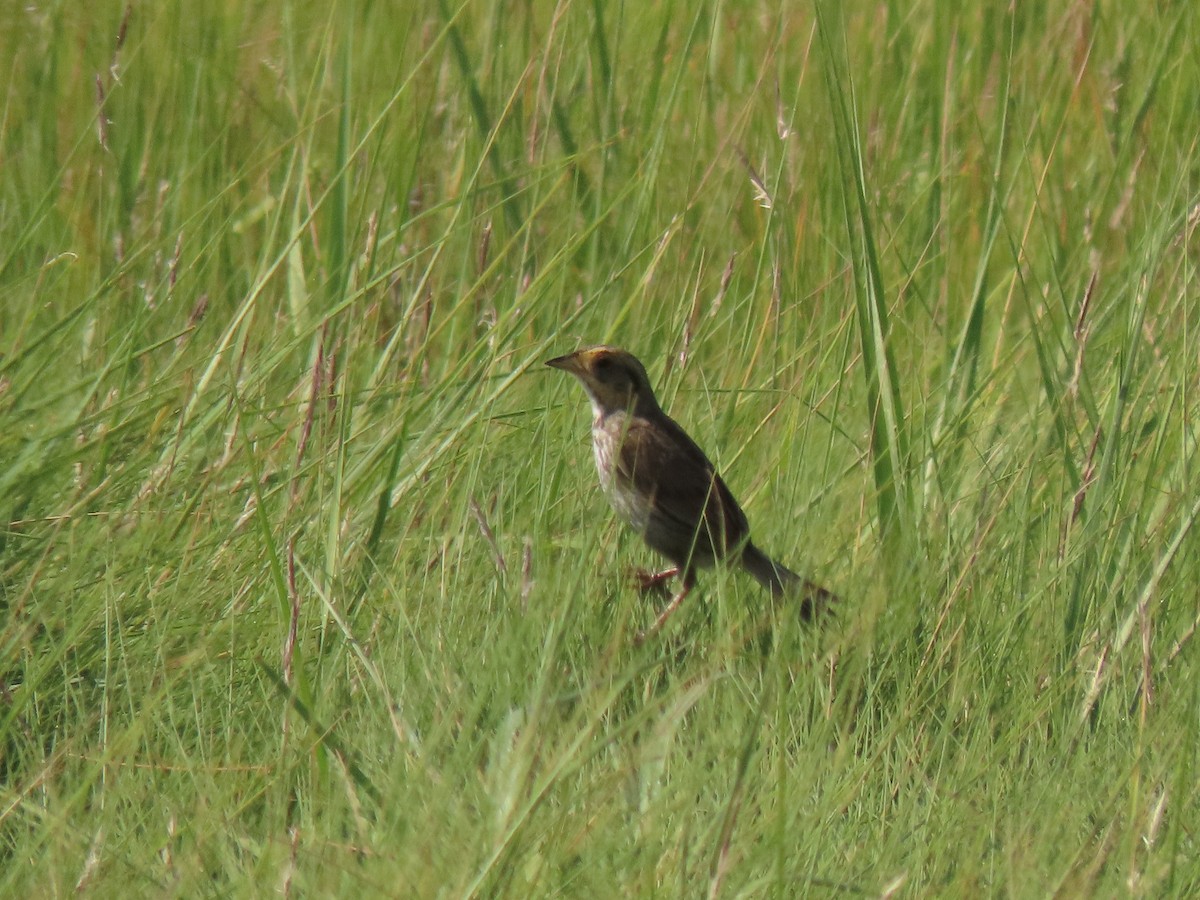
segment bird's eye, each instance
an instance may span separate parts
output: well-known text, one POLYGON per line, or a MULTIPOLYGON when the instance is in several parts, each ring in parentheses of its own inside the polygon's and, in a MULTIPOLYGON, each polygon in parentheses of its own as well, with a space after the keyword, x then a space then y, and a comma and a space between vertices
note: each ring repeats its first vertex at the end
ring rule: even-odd
POLYGON ((603 356, 596 360, 595 366, 598 372, 605 372, 611 369, 612 365, 612 359, 606 356, 603 356))

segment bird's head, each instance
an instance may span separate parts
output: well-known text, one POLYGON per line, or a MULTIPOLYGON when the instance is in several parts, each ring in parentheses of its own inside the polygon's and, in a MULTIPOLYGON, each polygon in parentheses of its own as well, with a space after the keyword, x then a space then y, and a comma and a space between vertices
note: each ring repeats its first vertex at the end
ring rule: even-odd
POLYGON ((641 362, 629 352, 615 347, 601 346, 585 349, 549 360, 546 365, 566 371, 575 376, 585 389, 598 416, 627 411, 646 413, 659 409, 645 369, 641 362))

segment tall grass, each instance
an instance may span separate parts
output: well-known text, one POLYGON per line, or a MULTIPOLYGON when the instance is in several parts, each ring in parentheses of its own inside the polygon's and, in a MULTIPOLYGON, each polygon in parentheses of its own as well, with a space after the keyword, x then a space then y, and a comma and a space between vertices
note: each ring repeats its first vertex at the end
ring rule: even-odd
POLYGON ((406 4, 27 5, 1 13, 0 161, 0 885, 5 893, 380 895, 424 896, 1193 895, 1197 890, 1197 475, 1195 298, 1197 17, 1187 4, 946 9, 941 6, 436 2, 406 4), (749 512, 757 543, 843 596, 835 618, 807 629, 736 573, 708 572, 661 639, 636 648, 631 638, 655 613, 626 578, 650 553, 614 521, 594 484, 585 399, 542 360, 602 339, 629 347, 646 362, 664 403, 712 455, 749 512))

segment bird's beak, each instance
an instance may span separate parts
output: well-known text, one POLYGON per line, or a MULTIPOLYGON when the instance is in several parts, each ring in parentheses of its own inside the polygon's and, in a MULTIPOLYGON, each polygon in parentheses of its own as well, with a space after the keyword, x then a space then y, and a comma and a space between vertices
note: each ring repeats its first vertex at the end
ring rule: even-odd
POLYGON ((583 373, 583 369, 579 357, 579 352, 549 359, 544 365, 566 371, 577 376, 583 373))

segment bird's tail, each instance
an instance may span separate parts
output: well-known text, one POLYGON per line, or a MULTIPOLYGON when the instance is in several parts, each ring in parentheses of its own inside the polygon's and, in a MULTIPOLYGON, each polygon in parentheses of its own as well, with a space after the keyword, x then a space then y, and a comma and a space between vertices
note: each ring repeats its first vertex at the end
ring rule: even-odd
POLYGON ((743 551, 742 560, 744 568, 764 587, 770 591, 773 597, 781 597, 787 595, 799 596, 801 600, 800 617, 807 622, 823 612, 838 599, 832 592, 804 578, 767 556, 752 543, 748 543, 743 551))

